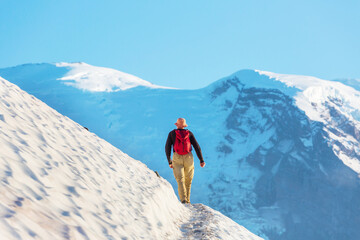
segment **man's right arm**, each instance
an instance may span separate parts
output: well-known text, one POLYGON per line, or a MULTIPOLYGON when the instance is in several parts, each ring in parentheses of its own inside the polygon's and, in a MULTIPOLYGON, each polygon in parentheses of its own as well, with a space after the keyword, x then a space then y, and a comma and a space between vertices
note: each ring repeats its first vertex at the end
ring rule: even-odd
POLYGON ((171 157, 171 147, 173 143, 172 144, 171 131, 168 135, 168 136, 165 147, 165 151, 166 155, 169 165, 172 164, 171 157))

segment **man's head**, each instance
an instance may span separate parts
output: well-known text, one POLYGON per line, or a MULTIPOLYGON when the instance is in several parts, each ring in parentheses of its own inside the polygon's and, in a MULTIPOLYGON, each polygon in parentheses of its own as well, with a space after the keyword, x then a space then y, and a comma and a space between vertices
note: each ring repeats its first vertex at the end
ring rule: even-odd
POLYGON ((176 125, 178 129, 182 129, 188 126, 186 123, 186 120, 183 118, 178 118, 176 123, 174 124, 176 125))

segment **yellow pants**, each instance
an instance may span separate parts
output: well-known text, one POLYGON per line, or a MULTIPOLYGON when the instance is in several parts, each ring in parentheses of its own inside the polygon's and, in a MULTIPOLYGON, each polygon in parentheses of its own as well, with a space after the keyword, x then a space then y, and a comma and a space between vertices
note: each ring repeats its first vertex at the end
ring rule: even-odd
POLYGON ((194 174, 194 158, 191 152, 185 155, 180 155, 175 152, 174 153, 172 162, 173 164, 173 170, 175 178, 178 184, 178 192, 180 199, 181 203, 182 202, 190 203, 190 197, 191 185, 194 174))

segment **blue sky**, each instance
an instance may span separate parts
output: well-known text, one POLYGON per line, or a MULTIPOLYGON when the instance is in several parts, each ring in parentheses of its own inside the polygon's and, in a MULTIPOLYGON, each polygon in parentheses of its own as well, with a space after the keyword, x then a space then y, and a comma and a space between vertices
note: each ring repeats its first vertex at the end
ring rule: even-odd
POLYGON ((27 63, 50 62, 73 62, 82 61, 93 65, 114 68, 140 77, 155 84, 190 89, 204 87, 212 82, 241 69, 258 69, 281 73, 289 73, 315 76, 326 79, 343 78, 360 78, 360 1, 356 0, 335 1, 331 0, 306 0, 300 1, 278 0, 222 0, 214 1, 210 0, 182 1, 165 0, 161 1, 153 0, 122 1, 118 0, 31 0, 0 0, 0 68, 27 63))

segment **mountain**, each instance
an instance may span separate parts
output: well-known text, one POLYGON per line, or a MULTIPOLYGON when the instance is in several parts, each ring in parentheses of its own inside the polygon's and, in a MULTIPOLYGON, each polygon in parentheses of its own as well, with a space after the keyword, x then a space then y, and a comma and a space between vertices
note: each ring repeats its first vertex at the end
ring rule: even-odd
POLYGON ((0 142, 1 146, 0 157, 0 239, 160 239, 248 239, 258 240, 259 238, 220 213, 202 204, 184 205, 179 202, 170 184, 139 161, 133 159, 101 138, 88 131, 82 126, 57 112, 39 100, 23 91, 13 84, 0 77, 0 142))
MULTIPOLYGON (((39 98, 63 114, 81 124, 132 156, 141 160, 152 169, 157 171, 177 189, 175 180, 165 158, 164 147, 168 132, 174 128, 173 124, 178 117, 185 117, 202 148, 207 166, 203 169, 196 167, 192 191, 192 202, 200 202, 216 209, 265 239, 360 239, 360 231, 357 227, 360 223, 360 182, 359 178, 360 168, 359 130, 360 126, 360 91, 336 81, 329 81, 307 76, 287 75, 255 70, 241 70, 204 88, 195 90, 171 89, 141 85, 128 89, 112 91, 95 91, 64 83, 61 79, 72 74, 72 69, 58 64, 30 64, 0 70, 0 75, 39 98)), ((93 75, 92 70, 88 68, 88 75, 93 75)), ((104 80, 100 77, 96 80, 100 83, 104 80)))

